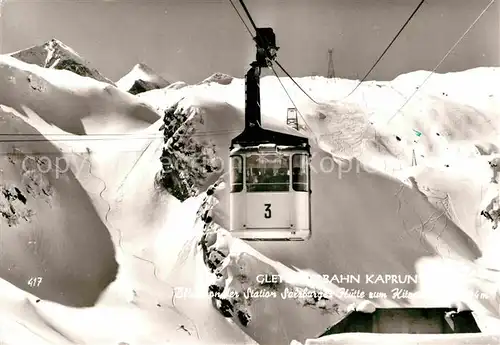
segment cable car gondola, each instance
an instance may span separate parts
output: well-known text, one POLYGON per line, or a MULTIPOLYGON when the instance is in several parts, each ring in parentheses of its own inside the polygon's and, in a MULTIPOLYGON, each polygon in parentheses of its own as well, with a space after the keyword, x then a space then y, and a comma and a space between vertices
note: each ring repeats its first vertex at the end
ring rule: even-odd
MULTIPOLYGON (((246 94, 245 109, 245 126, 243 132, 231 140, 230 151, 230 231, 234 237, 252 241, 303 241, 311 238, 311 220, 310 147, 308 138, 298 135, 263 128, 261 124, 260 95, 260 69, 270 67, 278 49, 272 28, 255 28, 257 51, 256 58, 245 77, 246 94)), ((244 8, 250 18, 247 9, 241 1, 244 8)))

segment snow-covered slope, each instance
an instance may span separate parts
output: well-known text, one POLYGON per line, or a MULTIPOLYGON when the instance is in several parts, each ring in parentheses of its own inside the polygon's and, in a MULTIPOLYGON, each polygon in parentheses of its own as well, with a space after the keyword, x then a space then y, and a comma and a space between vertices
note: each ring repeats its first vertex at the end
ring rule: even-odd
POLYGON ((89 77, 99 81, 114 85, 114 83, 105 77, 96 69, 91 67, 90 63, 83 58, 71 48, 60 41, 56 39, 52 39, 42 45, 38 45, 9 54, 10 56, 30 64, 34 64, 41 67, 62 70, 67 70, 84 77, 89 77))
POLYGON ((151 68, 144 64, 140 63, 134 66, 131 71, 116 82, 116 86, 121 90, 128 92, 135 95, 143 92, 152 90, 157 89, 161 89, 169 86, 169 82, 159 75, 154 72, 151 68))
POLYGON ((94 304, 102 292, 115 278, 117 271, 114 247, 106 227, 100 218, 87 194, 73 174, 69 171, 62 175, 59 169, 64 169, 63 156, 57 147, 43 137, 41 133, 17 116, 0 110, 0 130, 2 134, 1 149, 0 206, 1 252, 0 276, 25 291, 34 292, 40 298, 72 306, 90 306, 94 304))
POLYGON ((88 78, 84 78, 68 71, 46 69, 33 64, 29 64, 8 56, 0 55, 0 104, 15 109, 22 117, 39 117, 50 124, 73 134, 121 133, 140 129, 158 120, 159 116, 152 108, 132 95, 122 91, 111 85, 88 78))
MULTIPOLYGON (((120 267, 116 277, 93 308, 75 309, 52 302, 44 295, 41 301, 4 281, 1 286, 3 311, 0 321, 0 339, 14 344, 20 338, 35 344, 43 341, 33 337, 31 330, 44 337, 46 343, 71 344, 122 343, 262 344, 277 345, 314 338, 367 298, 382 306, 446 306, 463 299, 475 311, 481 329, 498 333, 500 320, 497 300, 499 273, 491 265, 495 238, 490 223, 480 216, 480 209, 490 196, 480 194, 487 188, 494 194, 488 160, 477 148, 498 148, 498 70, 480 69, 432 77, 389 125, 386 120, 397 111, 425 77, 425 72, 411 73, 390 82, 365 82, 351 98, 340 100, 354 88, 356 81, 303 78, 297 80, 320 104, 311 103, 288 79, 282 79, 307 122, 301 131, 313 140, 313 238, 303 243, 247 243, 231 237, 226 230, 228 222, 227 159, 230 139, 240 132, 243 126, 244 80, 234 79, 227 85, 212 83, 148 91, 137 97, 112 88, 87 93, 88 78, 77 77, 57 86, 84 104, 95 102, 96 93, 111 105, 124 99, 139 100, 160 113, 175 106, 165 119, 173 135, 165 139, 160 131, 164 118, 139 123, 114 116, 106 120, 128 134, 120 137, 96 131, 96 135, 75 136, 50 116, 23 116, 19 110, 30 90, 18 81, 28 65, 2 58, 0 85, 10 85, 1 90, 0 102, 20 126, 34 126, 66 159, 64 178, 52 182, 56 191, 73 194, 76 200, 87 198, 95 214, 108 229, 120 267), (215 150, 209 153, 221 168, 194 182, 202 193, 181 203, 157 183, 164 145, 175 147, 175 159, 185 160, 190 141, 215 150), (366 274, 418 277, 417 282, 367 281, 366 274), (72 176, 73 184, 85 191, 83 198, 55 184, 72 176), (391 291, 397 287, 422 295, 395 298, 391 291), (257 275, 279 275, 281 282, 261 284, 257 275), (340 274, 360 275, 360 281, 342 282, 340 274), (487 299, 470 298, 473 291, 480 291, 487 299), (122 98, 103 96, 110 89, 122 98), (411 167, 414 151, 418 166, 411 167), (209 286, 216 299, 207 297, 209 286), (225 319, 217 308, 228 314, 225 319)), ((267 77, 261 81, 264 126, 284 126, 289 100, 276 79, 267 77)), ((37 92, 36 102, 46 99, 46 114, 59 113, 71 108, 52 93, 37 92)), ((50 212, 30 198, 25 205, 16 198, 15 207, 32 207, 37 213, 71 212, 69 201, 50 212)), ((77 215, 90 220, 82 223, 97 231, 90 208, 87 214, 77 215)), ((175 165, 180 176, 201 163, 192 161, 192 166, 175 165)), ((59 80, 55 75, 64 72, 45 69, 44 80, 59 80)), ((398 338, 398 344, 412 344, 419 336, 398 338)), ((9 229, 5 219, 1 222, 2 237, 9 229)), ((10 167, 12 177, 22 171, 20 166, 10 167)), ((78 286, 74 283, 66 294, 78 294, 78 286)), ((16 278, 4 272, 1 277, 14 283, 16 278)), ((477 343, 491 341, 492 337, 478 336, 477 343)), ((111 252, 105 248, 100 251, 104 261, 111 252)), ((108 263, 95 273, 105 275, 108 263)), ((37 296, 41 286, 28 291, 37 296)), ((74 266, 93 271, 79 262, 74 266)), ((75 275, 88 284, 79 270, 75 275)), ((53 232, 42 232, 52 240, 53 232)))
MULTIPOLYGON (((267 257, 300 270, 303 277, 317 278, 322 274, 342 280, 341 274, 359 276, 361 281, 327 284, 329 288, 352 300, 371 296, 380 306, 448 306, 456 299, 467 298, 468 294, 456 295, 436 288, 422 298, 405 295, 404 291, 415 292, 423 284, 433 284, 427 280, 418 284, 410 282, 410 278, 419 279, 418 264, 424 257, 446 258, 458 262, 471 263, 481 255, 478 246, 465 231, 457 226, 456 215, 440 203, 434 206, 425 199, 420 191, 403 181, 414 172, 410 169, 412 152, 410 144, 406 148, 384 124, 372 125, 360 115, 369 113, 370 109, 363 109, 364 104, 342 103, 326 105, 319 107, 304 102, 301 110, 316 133, 338 133, 342 130, 343 142, 325 135, 320 137, 320 146, 340 156, 355 154, 359 157, 343 165, 336 165, 327 153, 315 146, 313 164, 313 239, 302 243, 256 243, 251 246, 267 257), (394 288, 404 292, 398 297, 393 296, 394 288), (393 274, 398 277, 395 282, 391 281, 393 274), (374 165, 364 167, 363 162, 374 165), (356 147, 363 142, 362 150, 356 147), (380 165, 382 172, 374 169, 380 165), (365 140, 360 140, 360 131, 365 140), (375 276, 368 280, 366 275, 375 276)), ((241 83, 239 88, 230 89, 217 85, 197 89, 191 87, 190 98, 183 103, 190 104, 186 125, 197 128, 190 136, 206 145, 215 144, 219 158, 226 167, 229 141, 241 128, 242 122, 229 123, 231 118, 241 119, 242 100, 236 97, 243 92, 241 83), (241 112, 236 118, 234 112, 241 112)), ((271 301, 266 300, 264 310, 258 308, 250 313, 256 317, 247 328, 253 338, 263 343, 282 343, 309 333, 318 334, 342 315, 334 313, 318 319, 310 317, 281 320, 281 327, 287 330, 287 334, 263 332, 264 325, 274 312, 271 301)), ((278 94, 279 86, 271 79, 265 78, 261 85, 268 96, 262 102, 265 114, 284 120, 286 113, 285 96, 278 94), (279 114, 275 109, 282 108, 279 114)), ((219 201, 214 212, 215 222, 227 228, 227 191, 221 191, 218 197, 219 201)), ((444 145, 436 134, 421 127, 426 155, 433 156, 438 144, 444 145)), ((461 169, 446 171, 446 161, 435 167, 429 158, 430 170, 438 170, 444 177, 462 182, 461 169)), ((442 101, 444 109, 440 113, 442 123, 454 121, 455 111, 446 111, 460 106, 450 101, 442 101)), ((407 140, 418 139, 411 123, 405 127, 401 124, 393 132, 407 140)), ((484 127, 481 136, 472 136, 469 140, 484 140, 495 127, 484 127)), ((478 213, 471 209, 467 216, 477 220, 478 213)), ((483 123, 462 128, 472 131, 483 123)), ((496 117, 494 107, 485 116, 496 117)), ((465 135, 458 129, 453 132, 455 136, 465 135)), ((484 164, 482 169, 485 174, 489 168, 484 164)), ((378 119, 372 116, 371 121, 376 124, 378 119)), ((314 92, 313 83, 307 85, 314 92)), ((469 284, 462 280, 464 289, 469 284)), ((468 196, 462 200, 473 201, 468 196)), ((453 143, 445 143, 454 149, 453 143)), ((419 156, 419 164, 425 165, 419 156)), ((475 148, 471 141, 469 149, 475 148)), ((384 115, 378 104, 380 115, 384 115)), ((480 182, 489 183, 489 179, 480 182)))

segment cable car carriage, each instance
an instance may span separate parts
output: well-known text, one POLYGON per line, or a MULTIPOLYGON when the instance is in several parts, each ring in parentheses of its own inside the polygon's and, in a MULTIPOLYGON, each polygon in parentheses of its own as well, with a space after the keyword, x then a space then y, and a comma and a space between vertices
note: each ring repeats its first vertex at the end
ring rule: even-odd
POLYGON ((261 125, 260 96, 260 67, 269 67, 270 62, 276 55, 275 37, 272 28, 258 28, 256 40, 257 44, 257 58, 246 75, 245 127, 242 133, 231 141, 230 155, 230 232, 237 238, 254 241, 275 241, 306 240, 311 237, 311 219, 310 152, 309 139, 290 129, 290 133, 265 129, 261 125))

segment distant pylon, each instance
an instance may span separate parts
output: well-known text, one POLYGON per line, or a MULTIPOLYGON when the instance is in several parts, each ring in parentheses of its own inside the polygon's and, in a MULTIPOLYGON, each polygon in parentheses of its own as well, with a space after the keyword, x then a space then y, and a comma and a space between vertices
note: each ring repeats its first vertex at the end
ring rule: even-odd
POLYGON ((333 49, 328 49, 328 57, 329 55, 328 64, 328 69, 327 78, 335 78, 334 64, 333 61, 333 49))
POLYGON ((417 166, 416 156, 415 151, 415 149, 413 149, 412 152, 412 166, 417 166))

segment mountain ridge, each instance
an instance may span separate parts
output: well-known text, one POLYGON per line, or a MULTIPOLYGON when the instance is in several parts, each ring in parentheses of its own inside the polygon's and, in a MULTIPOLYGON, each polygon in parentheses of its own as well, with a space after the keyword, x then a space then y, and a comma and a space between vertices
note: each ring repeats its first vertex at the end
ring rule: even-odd
POLYGON ((116 86, 114 82, 104 76, 85 59, 73 49, 56 38, 53 38, 41 45, 36 45, 5 55, 8 55, 24 62, 37 65, 44 68, 63 70, 67 70, 84 77, 89 77, 99 81, 107 83, 111 85, 116 86))
POLYGON ((170 85, 170 83, 158 74, 151 68, 144 63, 137 63, 126 75, 119 79, 116 83, 117 87, 123 91, 125 91, 135 95, 137 94, 156 89, 161 89, 166 87, 170 85))

